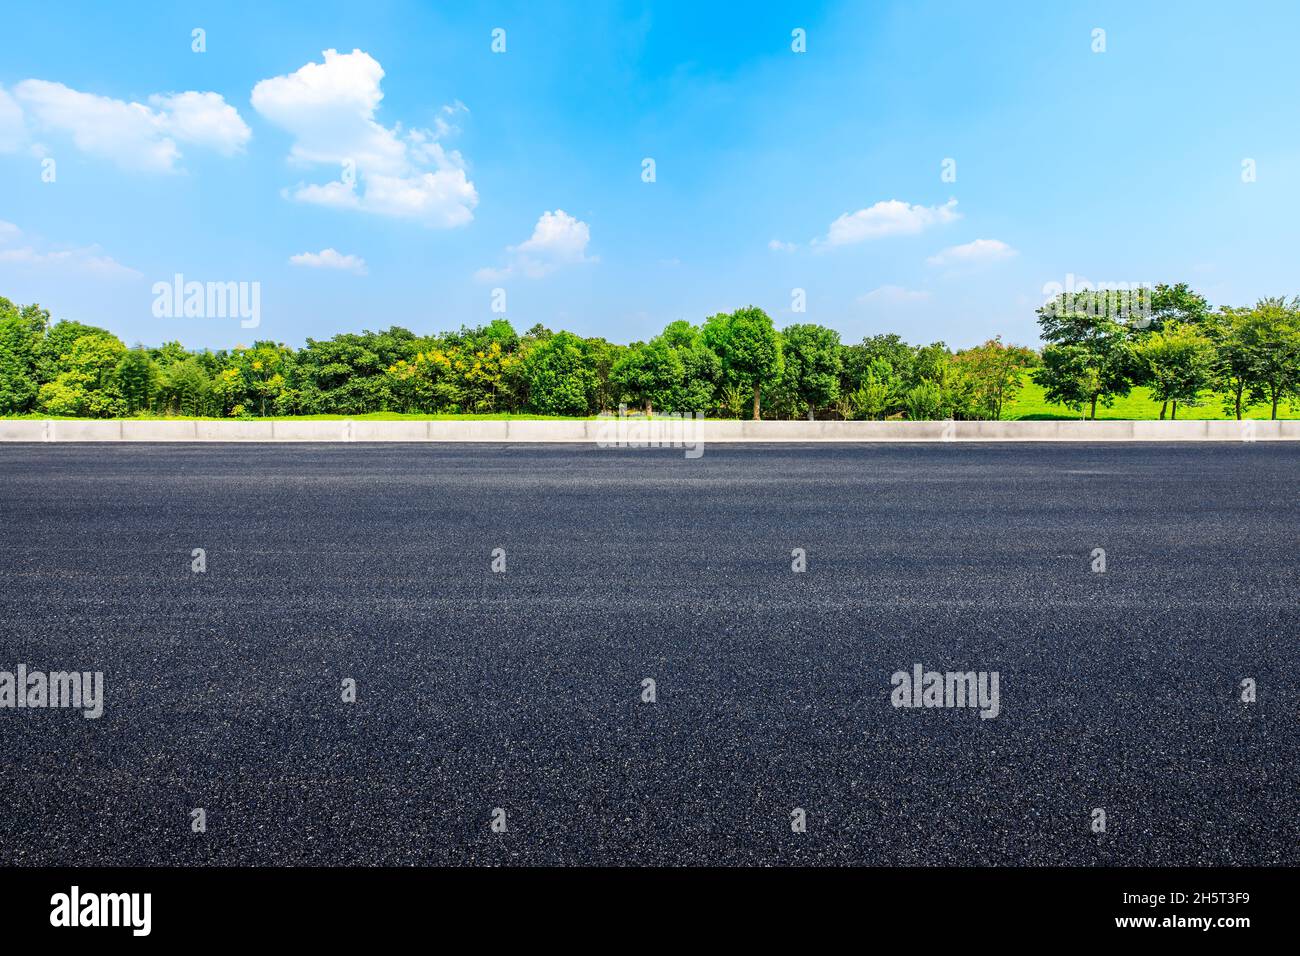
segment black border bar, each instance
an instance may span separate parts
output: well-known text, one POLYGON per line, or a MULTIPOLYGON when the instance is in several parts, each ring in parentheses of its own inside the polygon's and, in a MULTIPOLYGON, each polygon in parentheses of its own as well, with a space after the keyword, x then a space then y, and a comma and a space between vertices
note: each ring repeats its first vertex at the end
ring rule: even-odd
POLYGON ((1164 937, 1185 941, 1194 936, 1228 946, 1256 929, 1282 930, 1291 920, 1282 911, 1292 896, 1300 868, 971 868, 735 869, 109 868, 20 868, 0 869, 0 921, 7 940, 35 937, 91 942, 114 937, 124 942, 253 940, 289 936, 298 941, 397 941, 422 932, 451 944, 455 931, 534 932, 540 938, 618 932, 609 941, 633 946, 640 932, 659 933, 665 919, 687 919, 759 940, 782 924, 819 933, 832 929, 872 940, 897 936, 928 940, 961 936, 973 942, 1023 938, 1164 937), (135 937, 129 927, 52 927, 53 898, 75 886, 80 894, 150 893, 150 933, 135 937), (1118 925, 1124 919, 1153 920, 1151 925, 1118 925))

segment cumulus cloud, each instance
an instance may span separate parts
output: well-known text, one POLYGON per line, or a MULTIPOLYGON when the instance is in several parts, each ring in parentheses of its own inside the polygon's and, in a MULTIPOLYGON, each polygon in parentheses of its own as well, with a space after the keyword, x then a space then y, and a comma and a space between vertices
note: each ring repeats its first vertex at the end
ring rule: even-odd
POLYGON ((216 93, 187 91, 182 93, 157 94, 150 96, 149 103, 157 111, 168 131, 179 141, 214 150, 223 155, 229 156, 242 151, 252 134, 235 108, 225 102, 222 96, 216 93))
POLYGON ((909 289, 895 285, 883 285, 858 297, 857 302, 864 305, 887 305, 892 306, 922 302, 930 299, 930 293, 926 291, 909 289))
POLYGON ((1018 252, 1003 241, 993 239, 977 239, 972 242, 947 248, 926 260, 929 265, 943 267, 975 267, 1014 257, 1018 252))
POLYGON ((797 244, 791 242, 787 242, 776 239, 771 239, 768 244, 768 248, 773 251, 792 252, 797 248, 797 244))
POLYGON ((940 206, 911 205, 899 200, 880 201, 869 207, 841 215, 830 225, 827 236, 817 243, 828 246, 839 246, 898 235, 916 235, 936 225, 948 223, 961 217, 956 210, 957 200, 952 199, 940 206))
POLYGON ((98 245, 76 248, 47 248, 43 243, 26 239, 21 229, 12 223, 0 221, 0 265, 7 263, 16 263, 28 268, 47 268, 61 271, 82 273, 103 278, 141 278, 141 273, 119 263, 111 257, 103 254, 98 245))
POLYGON ((329 166, 338 172, 338 178, 324 183, 299 183, 284 194, 297 201, 415 220, 437 228, 451 228, 471 222, 478 197, 459 152, 444 149, 438 139, 455 132, 454 118, 467 110, 460 103, 444 108, 435 120, 435 130, 403 129, 400 124, 388 128, 374 119, 383 97, 381 82, 385 74, 379 62, 359 48, 346 55, 331 49, 323 52, 323 62, 311 62, 292 73, 258 81, 250 100, 257 113, 292 135, 289 162, 302 167, 329 166))
MULTIPOLYGON (((111 160, 121 168, 154 172, 174 172, 181 157, 178 143, 214 150, 226 156, 241 151, 252 134, 237 112, 219 94, 191 92, 150 95, 148 105, 78 91, 60 83, 28 78, 15 86, 12 99, 22 106, 36 128, 71 135, 74 145, 85 153, 111 160)), ((0 100, 0 128, 4 128, 4 103, 0 100)))
POLYGON ((307 267, 347 271, 360 275, 365 275, 367 271, 366 263, 362 258, 349 254, 342 254, 332 248, 327 248, 318 253, 306 252, 290 256, 290 263, 307 267))
POLYGON ((588 257, 585 253, 590 240, 589 225, 560 210, 544 212, 537 222, 531 237, 519 245, 506 248, 510 258, 510 264, 501 269, 485 268, 478 271, 475 276, 482 280, 498 279, 513 275, 521 275, 528 278, 541 278, 564 266, 598 261, 597 257, 588 257))

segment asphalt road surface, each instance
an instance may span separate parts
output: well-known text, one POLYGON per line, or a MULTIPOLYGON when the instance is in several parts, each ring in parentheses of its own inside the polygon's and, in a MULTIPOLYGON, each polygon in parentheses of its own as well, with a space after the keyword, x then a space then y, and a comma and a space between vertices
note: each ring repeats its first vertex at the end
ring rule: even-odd
POLYGON ((1300 864, 1300 681, 1297 672, 1300 444, 710 446, 698 461, 671 450, 602 450, 587 446, 375 445, 0 445, 0 669, 102 671, 106 687, 102 718, 56 709, 0 709, 0 864, 1300 864), (918 664, 927 669, 999 673, 1000 714, 988 720, 971 708, 894 708, 890 675, 918 664), (206 573, 191 571, 194 548, 206 550, 206 573), (806 549, 807 571, 792 572, 794 548, 806 549), (807 832, 792 832, 793 809, 805 810, 807 832), (342 701, 344 678, 356 681, 356 703, 342 701), (505 574, 491 571, 495 548, 505 549, 505 574), (192 831, 194 809, 204 808, 207 832, 192 831), (1241 701, 1244 679, 1255 681, 1256 701, 1241 701), (505 811, 505 833, 490 828, 496 807, 505 811), (1106 572, 1093 572, 1095 548, 1105 549, 1106 572), (654 680, 655 703, 642 702, 644 679, 654 680))

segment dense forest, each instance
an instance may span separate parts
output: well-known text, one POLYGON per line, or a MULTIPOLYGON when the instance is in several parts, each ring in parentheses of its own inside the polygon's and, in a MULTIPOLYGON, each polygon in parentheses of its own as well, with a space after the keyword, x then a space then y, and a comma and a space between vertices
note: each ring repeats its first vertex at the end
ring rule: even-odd
POLYGON ((777 329, 766 312, 753 306, 710 317, 699 325, 676 320, 651 340, 624 345, 535 326, 520 335, 504 317, 475 327, 422 336, 400 327, 310 339, 299 349, 267 340, 227 350, 190 352, 178 342, 129 348, 110 331, 76 321, 57 321, 37 304, 20 306, 0 296, 0 414, 105 417, 148 415, 247 417, 370 413, 594 415, 625 403, 634 409, 728 417, 878 419, 997 419, 1028 376, 1044 388, 1047 399, 1089 416, 1141 384, 1172 418, 1180 407, 1215 402, 1237 419, 1250 404, 1264 403, 1276 418, 1279 404, 1300 392, 1300 299, 1263 299, 1252 306, 1215 308, 1185 284, 1157 286, 1132 303, 1105 291, 1060 294, 1037 311, 1042 348, 1004 344, 998 337, 975 347, 953 350, 941 342, 914 346, 892 333, 845 345, 833 329, 806 322, 777 329))

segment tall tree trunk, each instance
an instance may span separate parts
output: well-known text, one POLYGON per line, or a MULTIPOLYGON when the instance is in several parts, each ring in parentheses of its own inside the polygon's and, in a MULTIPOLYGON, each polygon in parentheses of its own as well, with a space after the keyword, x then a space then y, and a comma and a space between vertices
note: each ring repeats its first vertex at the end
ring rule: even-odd
POLYGON ((760 384, 756 380, 753 386, 753 420, 756 421, 760 420, 760 384))
POLYGON ((1244 384, 1240 384, 1236 388, 1235 395, 1236 418, 1238 421, 1242 420, 1242 395, 1244 384))
POLYGON ((1164 421, 1168 404, 1168 403, 1166 400, 1162 405, 1159 416, 1159 420, 1164 421))
POLYGON ((1172 404, 1172 409, 1171 420, 1176 420, 1178 402, 1175 400, 1172 404))
POLYGON ((814 420, 814 408, 810 405, 808 412, 808 417, 809 422, 814 420))
POLYGON ((1280 394, 1278 389, 1274 389, 1272 393, 1272 411, 1271 418, 1276 421, 1280 394))
POLYGON ((1091 408, 1090 419, 1096 421, 1096 410, 1098 395, 1094 394, 1091 399, 1091 408))

